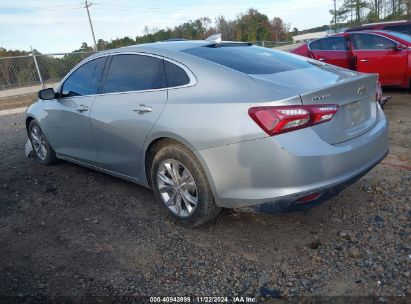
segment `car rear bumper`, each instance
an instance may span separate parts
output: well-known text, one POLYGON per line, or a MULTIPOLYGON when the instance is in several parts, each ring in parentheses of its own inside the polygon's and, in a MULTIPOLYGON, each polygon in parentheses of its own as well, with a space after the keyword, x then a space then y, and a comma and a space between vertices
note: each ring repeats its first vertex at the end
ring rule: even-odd
POLYGON ((271 137, 246 141, 214 148, 197 151, 196 154, 205 169, 213 191, 217 205, 229 208, 236 208, 260 205, 263 209, 265 204, 278 205, 291 204, 312 193, 322 192, 318 200, 323 199, 337 192, 360 177, 381 161, 389 151, 388 131, 388 124, 383 113, 379 107, 379 121, 372 129, 358 137, 339 144, 331 145, 321 139, 312 129, 308 128, 271 137))

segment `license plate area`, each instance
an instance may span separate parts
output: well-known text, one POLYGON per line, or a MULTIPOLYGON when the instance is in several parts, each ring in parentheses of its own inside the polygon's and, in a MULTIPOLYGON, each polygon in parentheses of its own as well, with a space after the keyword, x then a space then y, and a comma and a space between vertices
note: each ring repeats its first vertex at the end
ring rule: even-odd
POLYGON ((365 119, 362 106, 360 101, 356 101, 345 105, 346 122, 348 127, 354 127, 362 123, 365 119))

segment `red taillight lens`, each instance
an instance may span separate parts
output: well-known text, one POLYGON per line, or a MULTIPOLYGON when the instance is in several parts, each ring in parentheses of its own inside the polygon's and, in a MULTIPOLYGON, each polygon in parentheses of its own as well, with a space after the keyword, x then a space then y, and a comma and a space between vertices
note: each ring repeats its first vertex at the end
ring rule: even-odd
POLYGON ((332 119, 338 109, 338 105, 334 104, 324 104, 320 105, 294 106, 278 106, 256 107, 250 108, 248 112, 251 118, 270 136, 303 128, 328 121, 332 119))

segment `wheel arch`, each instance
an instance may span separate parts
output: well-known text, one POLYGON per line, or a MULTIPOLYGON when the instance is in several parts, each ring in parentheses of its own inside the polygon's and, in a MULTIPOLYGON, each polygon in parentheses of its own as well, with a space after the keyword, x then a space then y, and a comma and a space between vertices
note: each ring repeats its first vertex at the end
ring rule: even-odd
POLYGON ((150 173, 153 160, 157 151, 163 147, 172 144, 178 144, 183 146, 194 154, 194 150, 192 146, 187 141, 176 135, 172 134, 159 134, 156 136, 154 136, 147 140, 142 155, 141 164, 144 164, 140 167, 143 172, 140 172, 140 176, 145 178, 149 187, 151 187, 151 180, 150 173))
POLYGON ((30 115, 26 117, 26 122, 25 120, 27 135, 29 132, 29 128, 31 121, 35 120, 36 119, 32 116, 30 115))
POLYGON ((207 177, 207 179, 211 187, 214 197, 216 197, 216 189, 213 181, 208 167, 204 160, 199 153, 196 153, 195 147, 191 145, 188 141, 174 134, 159 134, 158 136, 152 137, 148 140, 146 142, 145 148, 142 154, 141 164, 140 169, 141 170, 140 175, 141 177, 146 179, 148 187, 151 187, 151 179, 150 175, 152 163, 156 152, 163 147, 170 144, 178 144, 183 146, 190 151, 194 155, 201 165, 207 177))

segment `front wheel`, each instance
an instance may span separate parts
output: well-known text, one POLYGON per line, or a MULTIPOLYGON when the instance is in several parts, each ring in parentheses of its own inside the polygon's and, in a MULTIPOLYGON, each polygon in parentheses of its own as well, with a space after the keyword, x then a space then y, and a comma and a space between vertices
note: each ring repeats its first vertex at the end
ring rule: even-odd
POLYGON ((211 189, 206 176, 199 162, 191 152, 182 145, 175 144, 171 144, 158 151, 154 158, 151 173, 151 180, 153 189, 157 199, 165 208, 172 217, 182 224, 190 226, 199 226, 215 218, 222 209, 215 204, 211 189))
POLYGON ((43 164, 48 165, 55 163, 57 159, 55 152, 50 145, 40 127, 33 119, 30 123, 28 135, 34 151, 36 157, 39 162, 43 164))

